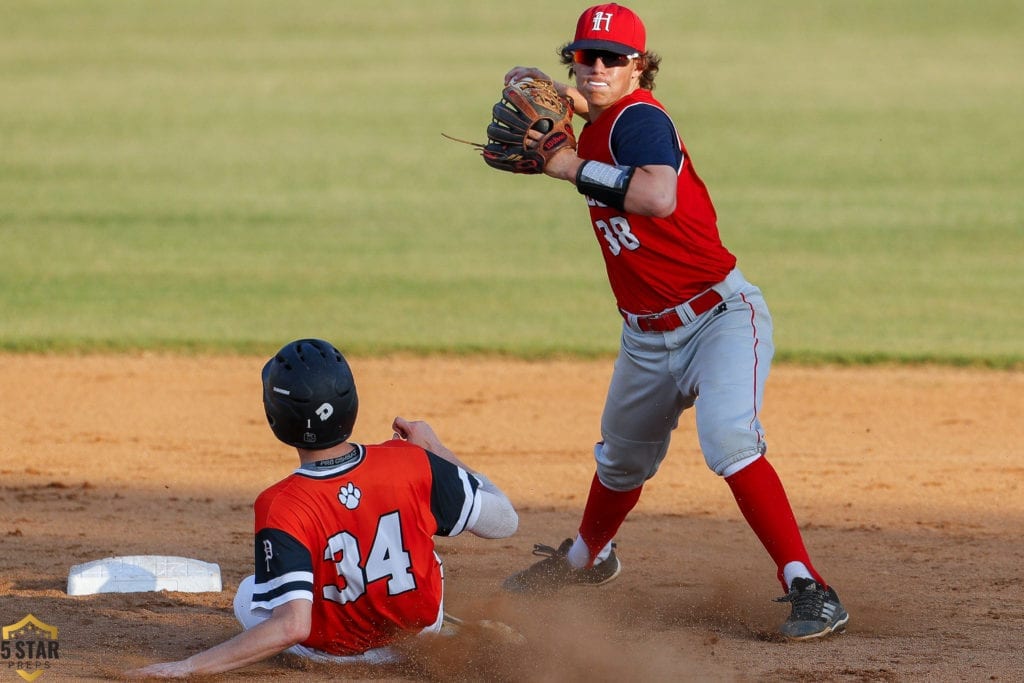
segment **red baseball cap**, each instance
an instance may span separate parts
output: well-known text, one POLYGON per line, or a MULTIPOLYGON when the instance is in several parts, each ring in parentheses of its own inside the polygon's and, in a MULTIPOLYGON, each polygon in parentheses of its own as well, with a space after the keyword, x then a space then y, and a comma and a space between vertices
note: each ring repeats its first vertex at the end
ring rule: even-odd
POLYGON ((644 25, 638 16, 631 10, 614 2, 595 6, 585 10, 578 20, 574 41, 565 48, 567 52, 588 49, 604 50, 618 54, 644 53, 646 49, 646 33, 644 25))

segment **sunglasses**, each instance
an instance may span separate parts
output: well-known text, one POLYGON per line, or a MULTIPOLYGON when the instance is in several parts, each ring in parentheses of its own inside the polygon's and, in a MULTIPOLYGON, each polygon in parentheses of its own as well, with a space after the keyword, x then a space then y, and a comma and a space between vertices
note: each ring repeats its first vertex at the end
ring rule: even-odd
POLYGON ((624 55, 602 50, 588 49, 583 50, 577 50, 572 53, 574 63, 584 65, 590 67, 594 66, 597 60, 600 59, 606 68, 610 68, 623 67, 628 65, 632 59, 639 57, 639 53, 624 55))

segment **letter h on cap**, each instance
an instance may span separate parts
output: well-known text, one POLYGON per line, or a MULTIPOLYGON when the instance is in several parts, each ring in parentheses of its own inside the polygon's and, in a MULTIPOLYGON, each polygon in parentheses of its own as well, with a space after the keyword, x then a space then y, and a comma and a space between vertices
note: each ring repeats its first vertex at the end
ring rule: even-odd
POLYGON ((610 22, 614 15, 611 13, 606 13, 602 11, 599 11, 594 14, 593 18, 592 31, 610 31, 611 27, 610 22))

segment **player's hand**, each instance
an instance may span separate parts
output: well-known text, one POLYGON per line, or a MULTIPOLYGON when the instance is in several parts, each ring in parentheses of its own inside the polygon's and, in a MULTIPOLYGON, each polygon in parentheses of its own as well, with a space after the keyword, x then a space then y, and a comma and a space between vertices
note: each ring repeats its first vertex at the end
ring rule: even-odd
POLYGON ((475 471, 463 462, 446 446, 442 442, 428 423, 421 421, 410 421, 398 416, 393 422, 394 438, 407 440, 408 442, 420 447, 449 462, 470 472, 475 471))
POLYGON ((535 80, 553 81, 544 72, 534 67, 530 67, 516 66, 507 72, 504 78, 504 85, 508 85, 526 78, 531 78, 535 80))
POLYGON ((573 102, 575 114, 587 119, 589 112, 589 103, 577 88, 565 83, 561 83, 551 78, 543 71, 535 67, 515 66, 505 74, 504 81, 505 87, 525 78, 531 78, 535 80, 544 80, 553 82, 558 93, 563 96, 570 98, 573 102))
POLYGON ((423 421, 411 421, 399 416, 393 422, 392 427, 396 438, 402 439, 427 450, 434 452, 443 448, 440 440, 429 424, 423 421))
POLYGON ((153 664, 145 667, 124 672, 123 676, 128 679, 176 678, 186 678, 192 674, 192 668, 186 659, 181 661, 171 662, 153 664))

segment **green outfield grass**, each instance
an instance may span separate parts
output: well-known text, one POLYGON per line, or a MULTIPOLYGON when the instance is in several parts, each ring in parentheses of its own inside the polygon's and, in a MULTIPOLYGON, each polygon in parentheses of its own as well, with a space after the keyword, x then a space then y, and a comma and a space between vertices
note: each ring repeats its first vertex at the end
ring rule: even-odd
MULTIPOLYGON (((497 352, 531 357, 615 352, 619 323, 582 199, 565 183, 496 173, 440 132, 479 140, 507 67, 532 63, 562 77, 554 50, 571 32, 584 3, 518 2, 515 23, 499 3, 334 0, 300 2, 206 1, 23 0, 0 5, 0 316, 0 348, 15 350, 141 349, 267 351, 296 336, 325 336, 351 352, 497 352)), ((779 358, 799 362, 931 361, 1017 367, 1024 363, 1024 144, 1023 5, 1016 1, 661 0, 633 4, 648 22, 649 46, 665 57, 656 93, 670 108, 718 208, 722 234, 748 276, 763 288, 774 313, 779 358)))

